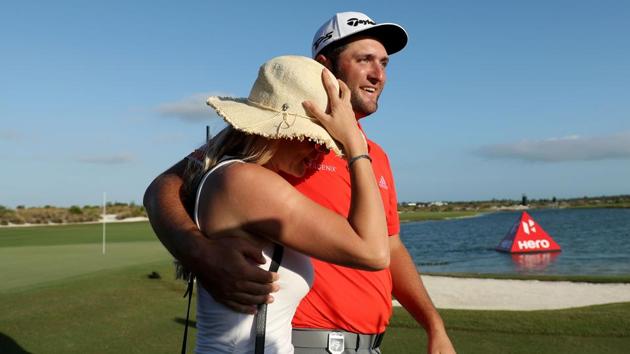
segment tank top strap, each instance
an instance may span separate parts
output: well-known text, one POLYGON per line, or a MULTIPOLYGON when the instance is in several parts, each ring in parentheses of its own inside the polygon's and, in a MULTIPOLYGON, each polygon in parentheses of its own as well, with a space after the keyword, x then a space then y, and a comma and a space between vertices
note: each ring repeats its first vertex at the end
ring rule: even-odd
POLYGON ((229 157, 224 157, 220 162, 206 172, 203 177, 198 186, 195 202, 194 211, 194 216, 195 222, 198 228, 200 228, 198 213, 199 201, 204 184, 208 177, 214 172, 223 167, 237 162, 240 163, 245 163, 245 161, 237 158, 229 157))

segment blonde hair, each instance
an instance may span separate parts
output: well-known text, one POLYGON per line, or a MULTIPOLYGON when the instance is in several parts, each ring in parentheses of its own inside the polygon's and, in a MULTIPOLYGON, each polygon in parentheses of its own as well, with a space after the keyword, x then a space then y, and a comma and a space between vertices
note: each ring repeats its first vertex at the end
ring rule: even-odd
POLYGON ((202 160, 198 160, 194 158, 189 158, 184 174, 183 198, 189 211, 193 210, 195 193, 202 178, 206 172, 214 167, 225 157, 232 157, 260 165, 264 165, 271 159, 278 149, 279 142, 278 139, 271 139, 257 135, 245 133, 228 126, 208 141, 203 150, 204 154, 202 160))

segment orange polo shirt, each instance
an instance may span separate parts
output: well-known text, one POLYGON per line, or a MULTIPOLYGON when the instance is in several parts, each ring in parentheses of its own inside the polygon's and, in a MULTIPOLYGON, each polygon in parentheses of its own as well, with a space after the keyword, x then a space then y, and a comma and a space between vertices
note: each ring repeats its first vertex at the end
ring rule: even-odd
MULTIPOLYGON (((293 328, 339 329, 356 333, 371 334, 384 332, 389 322, 392 310, 392 281, 389 269, 373 272, 343 267, 312 259, 315 275, 313 286, 298 308, 292 322, 293 328)), ((332 153, 328 153, 321 162, 310 166, 312 174, 305 178, 299 179, 283 176, 301 192, 323 206, 347 217, 350 207, 351 196, 350 177, 346 162, 332 153)), ((368 145, 374 171, 381 194, 387 219, 389 236, 398 234, 400 230, 394 181, 387 156, 380 146, 368 139, 368 145)))

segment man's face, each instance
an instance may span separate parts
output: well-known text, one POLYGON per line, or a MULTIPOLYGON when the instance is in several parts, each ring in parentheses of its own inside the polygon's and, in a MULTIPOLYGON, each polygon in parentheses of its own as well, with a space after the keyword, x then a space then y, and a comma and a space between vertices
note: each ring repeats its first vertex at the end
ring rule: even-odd
POLYGON ((386 69, 389 59, 388 55, 383 45, 379 41, 367 37, 363 37, 349 43, 346 48, 339 56, 335 66, 332 70, 336 76, 347 84, 351 91, 351 100, 354 112, 359 119, 375 112, 378 107, 378 99, 384 87, 386 80, 386 69))

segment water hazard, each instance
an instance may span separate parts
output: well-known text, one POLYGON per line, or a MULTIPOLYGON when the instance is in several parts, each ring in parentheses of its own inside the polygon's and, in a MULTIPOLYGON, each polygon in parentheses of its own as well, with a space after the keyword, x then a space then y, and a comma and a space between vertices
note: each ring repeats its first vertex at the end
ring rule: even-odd
POLYGON ((561 275, 630 275, 630 209, 548 209, 527 211, 532 217, 562 248, 562 252, 515 255, 498 252, 494 249, 520 216, 521 212, 500 212, 469 218, 441 221, 433 221, 406 223, 401 225, 401 237, 419 268, 424 272, 457 272, 491 274, 538 274, 561 275))

